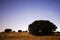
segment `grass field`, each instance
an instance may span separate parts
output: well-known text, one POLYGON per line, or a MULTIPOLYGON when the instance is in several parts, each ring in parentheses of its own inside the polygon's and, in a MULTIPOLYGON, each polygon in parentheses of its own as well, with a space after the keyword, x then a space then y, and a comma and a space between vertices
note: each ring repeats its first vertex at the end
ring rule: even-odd
POLYGON ((14 33, 0 33, 0 40, 60 40, 60 36, 34 36, 28 33, 24 32, 20 33, 16 32, 14 33))

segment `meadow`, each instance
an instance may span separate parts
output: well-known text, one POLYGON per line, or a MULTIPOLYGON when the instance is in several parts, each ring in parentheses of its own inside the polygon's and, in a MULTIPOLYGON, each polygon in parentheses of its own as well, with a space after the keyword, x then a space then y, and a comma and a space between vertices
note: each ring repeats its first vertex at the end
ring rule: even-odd
POLYGON ((20 32, 22 33, 15 32, 11 32, 13 33, 0 33, 0 40, 60 40, 60 36, 35 36, 30 34, 26 32, 20 32))

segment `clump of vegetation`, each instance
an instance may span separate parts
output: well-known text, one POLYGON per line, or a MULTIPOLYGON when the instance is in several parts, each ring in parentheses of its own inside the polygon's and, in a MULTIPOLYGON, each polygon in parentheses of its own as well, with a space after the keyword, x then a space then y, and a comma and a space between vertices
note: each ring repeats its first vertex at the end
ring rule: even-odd
POLYGON ((57 33, 60 33, 58 30, 57 33))
POLYGON ((53 34, 54 30, 55 32, 57 28, 56 25, 55 25, 51 22, 47 20, 37 20, 35 21, 31 24, 30 24, 28 28, 29 32, 30 33, 34 35, 39 35, 37 36, 42 35, 51 35, 52 32, 53 34))
POLYGON ((5 29, 4 32, 8 33, 12 32, 12 29, 5 29))
POLYGON ((18 32, 22 32, 22 30, 18 30, 18 32))
POLYGON ((15 32, 14 30, 13 32, 15 32))
POLYGON ((28 30, 24 31, 22 32, 28 32, 26 31, 28 30))

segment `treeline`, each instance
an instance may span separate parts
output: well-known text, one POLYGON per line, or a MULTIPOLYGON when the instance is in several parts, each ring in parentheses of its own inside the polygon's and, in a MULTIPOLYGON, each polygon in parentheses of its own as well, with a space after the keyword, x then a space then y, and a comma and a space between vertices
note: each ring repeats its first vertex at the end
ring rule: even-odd
MULTIPOLYGON (((0 32, 2 33, 6 33, 17 32, 12 30, 12 29, 5 29, 4 32, 0 32)), ((27 29, 26 31, 18 30, 18 32, 27 32, 27 29)))

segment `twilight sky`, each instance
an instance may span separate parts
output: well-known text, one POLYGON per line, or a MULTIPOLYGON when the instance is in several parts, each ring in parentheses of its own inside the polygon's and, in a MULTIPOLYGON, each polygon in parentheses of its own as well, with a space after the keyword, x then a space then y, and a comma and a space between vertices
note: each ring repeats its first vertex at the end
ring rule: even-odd
POLYGON ((32 23, 33 21, 38 20, 48 20, 54 23, 58 28, 57 30, 60 31, 60 1, 58 0, 0 0, 0 31, 4 31, 4 29, 9 28, 14 29, 12 30, 18 31, 19 29, 24 30, 28 30, 28 25, 32 23))

